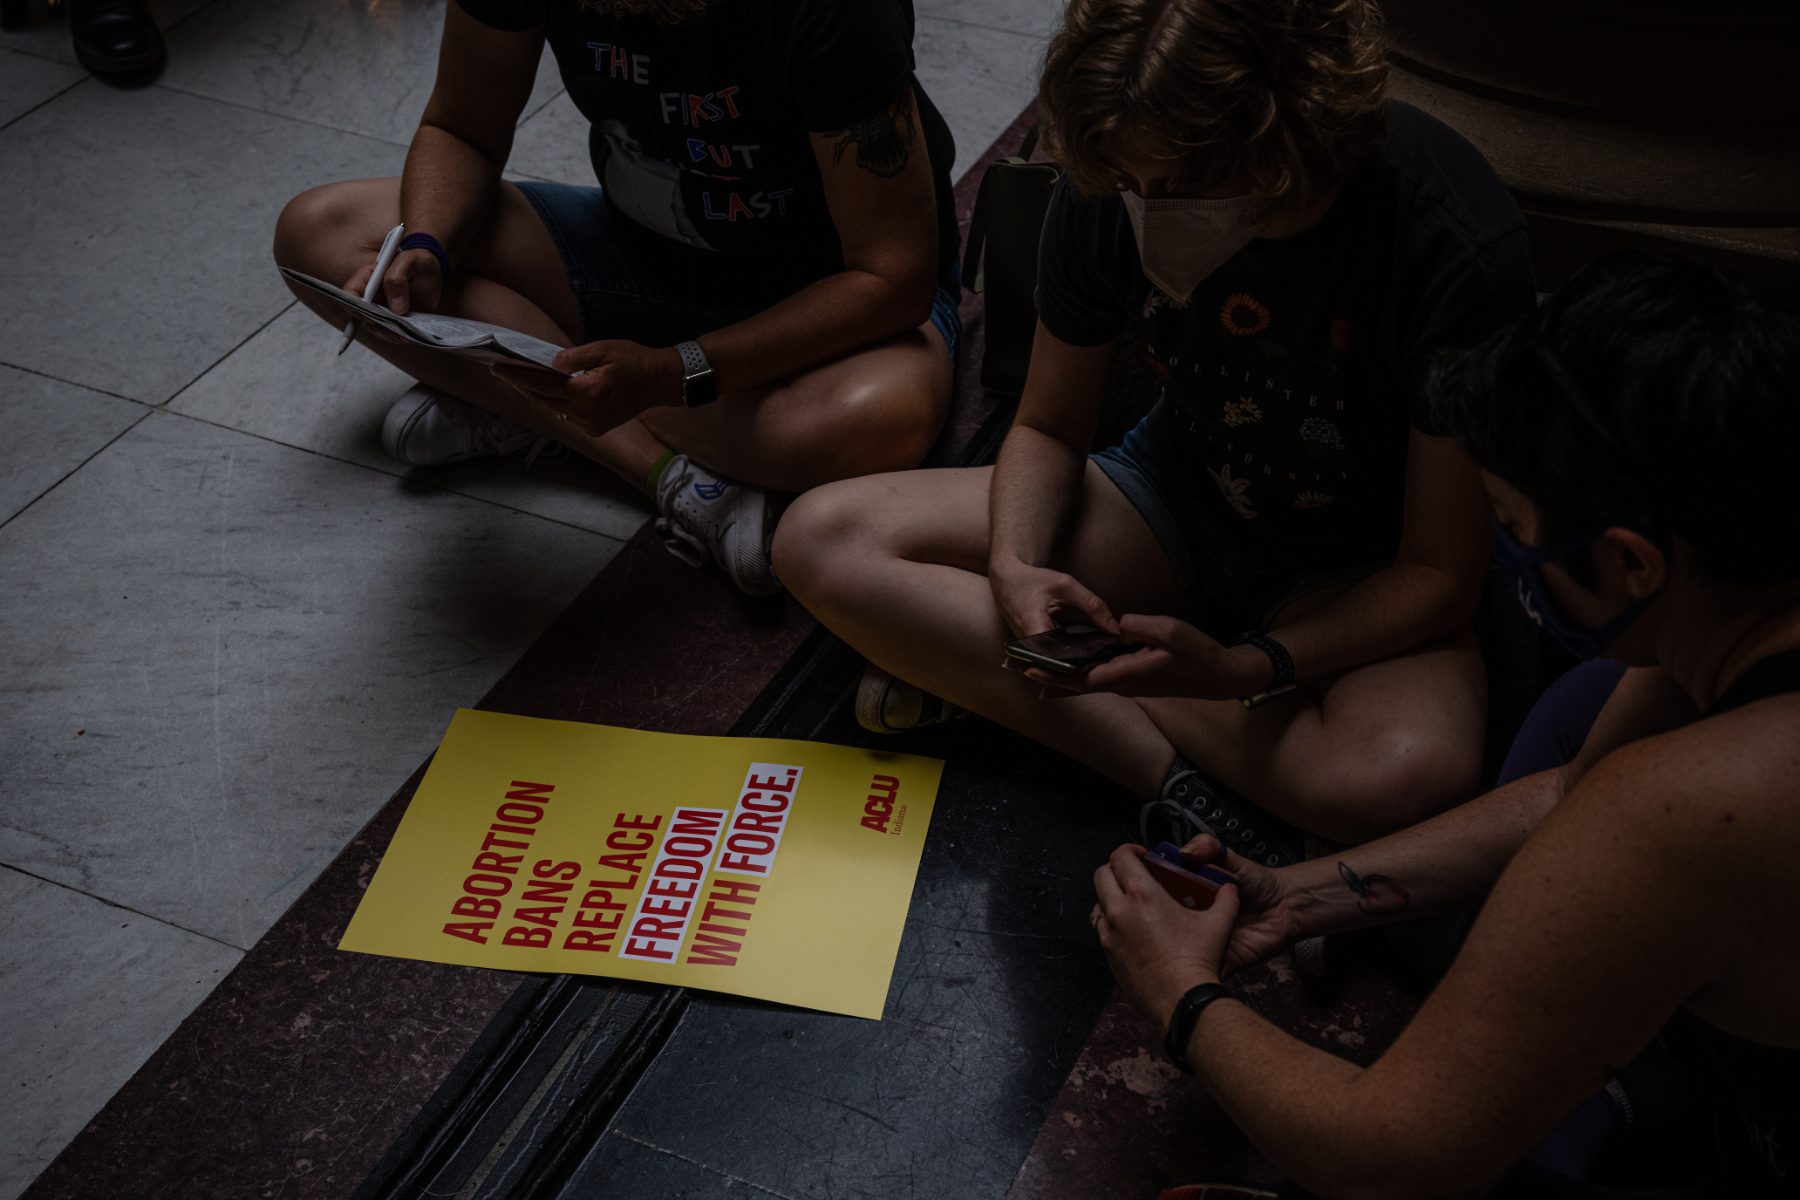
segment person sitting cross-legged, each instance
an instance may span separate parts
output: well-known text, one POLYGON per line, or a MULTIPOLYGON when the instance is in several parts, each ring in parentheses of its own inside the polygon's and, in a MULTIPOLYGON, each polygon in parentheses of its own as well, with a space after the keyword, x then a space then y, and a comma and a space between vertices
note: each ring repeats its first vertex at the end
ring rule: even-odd
POLYGON ((1469 459, 1414 410, 1429 354, 1529 309, 1534 295, 1522 221, 1505 188, 1473 147, 1424 112, 1384 99, 1383 37, 1373 5, 1357 0, 1073 0, 1049 48, 1040 86, 1048 137, 1067 174, 1054 193, 1042 239, 1036 340, 1019 412, 994 468, 875 476, 816 489, 789 510, 774 547, 780 576, 817 617, 903 685, 871 673, 859 717, 878 729, 924 707, 912 686, 995 720, 1085 762, 1154 803, 1149 817, 1178 841, 1207 826, 1271 862, 1299 855, 1296 838, 1229 788, 1304 831, 1349 841, 1407 824, 1474 794, 1479 774, 1486 684, 1470 626, 1486 563, 1485 502, 1469 459), (1145 647, 1073 677, 1001 670, 1003 644, 1076 620, 1145 647), (1119 340, 1129 325, 1147 348, 1162 396, 1121 445, 1087 455, 1119 340), (1239 701, 1292 681, 1299 688, 1249 709, 1239 701))
MULTIPOLYGON (((1122 846, 1096 874, 1095 926, 1123 989, 1259 1148, 1298 1185, 1329 1199, 1475 1195, 1502 1179, 1500 1195, 1526 1197, 1660 1197, 1793 1196, 1800 1135, 1800 871, 1800 532, 1787 520, 1793 446, 1800 440, 1800 320, 1758 303, 1743 285, 1693 265, 1629 255, 1602 260, 1569 282, 1542 310, 1443 365, 1433 388, 1440 421, 1460 435, 1484 471, 1501 559, 1517 573, 1521 601, 1570 650, 1596 657, 1546 694, 1514 749, 1507 785, 1417 826, 1316 862, 1271 871, 1226 854, 1238 877, 1205 912, 1183 909, 1147 875, 1137 846, 1122 846), (1480 907, 1448 971, 1391 1047, 1366 1070, 1307 1045, 1258 1018, 1219 977, 1306 937, 1480 907)), ((1220 844, 1205 836, 1186 849, 1215 859, 1220 844)))
MULTIPOLYGON (((444 312, 522 331, 568 349, 555 361, 574 378, 432 359, 364 325, 363 342, 421 382, 388 412, 383 445, 404 464, 437 464, 560 442, 606 466, 655 499, 671 550, 697 565, 714 560, 747 592, 775 591, 767 543, 776 518, 770 494, 917 464, 935 441, 948 409, 957 336, 957 232, 948 172, 955 153, 947 125, 913 78, 911 0, 766 0, 454 0, 447 7, 437 78, 400 178, 336 182, 298 195, 281 213, 274 240, 277 263, 361 293, 388 230, 403 222, 407 235, 380 284, 381 301, 397 313, 444 312), (546 42, 573 101, 587 119, 599 188, 502 180, 546 42)), ((340 325, 326 301, 295 286, 301 302, 340 325)))

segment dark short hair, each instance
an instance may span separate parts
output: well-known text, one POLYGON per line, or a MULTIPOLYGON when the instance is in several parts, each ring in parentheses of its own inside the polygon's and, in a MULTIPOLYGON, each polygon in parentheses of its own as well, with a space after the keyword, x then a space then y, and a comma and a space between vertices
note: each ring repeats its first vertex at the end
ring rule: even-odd
POLYGON ((1529 498, 1542 515, 1540 545, 1620 524, 1668 546, 1676 538, 1686 547, 1696 573, 1722 582, 1765 583, 1800 579, 1800 523, 1795 520, 1800 457, 1800 319, 1760 303, 1743 283, 1689 262, 1629 252, 1598 259, 1557 291, 1537 313, 1503 328, 1470 348, 1437 359, 1425 385, 1438 429, 1461 439, 1476 462, 1529 498))

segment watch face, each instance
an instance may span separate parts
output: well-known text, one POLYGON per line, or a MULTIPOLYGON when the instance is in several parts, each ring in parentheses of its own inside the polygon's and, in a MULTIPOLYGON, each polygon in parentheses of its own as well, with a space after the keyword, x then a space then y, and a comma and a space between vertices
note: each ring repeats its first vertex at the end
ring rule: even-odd
POLYGON ((692 407, 708 403, 716 399, 713 370, 697 342, 689 341, 678 345, 677 350, 683 364, 684 376, 682 386, 682 396, 685 406, 692 407))
POLYGON ((708 367, 696 373, 688 375, 683 383, 683 398, 686 405, 692 407, 710 403, 717 398, 713 370, 708 367))

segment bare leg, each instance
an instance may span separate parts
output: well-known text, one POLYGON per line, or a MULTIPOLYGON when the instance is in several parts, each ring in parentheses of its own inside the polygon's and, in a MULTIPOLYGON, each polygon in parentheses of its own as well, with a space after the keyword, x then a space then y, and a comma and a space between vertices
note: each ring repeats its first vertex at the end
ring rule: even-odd
POLYGON ((915 467, 924 457, 941 431, 952 394, 952 362, 943 337, 928 323, 918 329, 750 393, 726 396, 715 404, 698 409, 665 408, 647 411, 638 423, 659 442, 687 454, 725 476, 779 491, 800 492, 831 481, 915 467))
MULTIPOLYGON (((689 454, 718 472, 749 483, 791 492, 852 475, 911 467, 923 458, 943 424, 951 393, 951 362, 942 338, 929 325, 756 391, 728 396, 702 409, 658 408, 597 438, 582 434, 478 365, 443 362, 371 331, 358 336, 365 345, 422 383, 561 441, 642 489, 650 468, 666 448, 689 454)), ((580 310, 554 243, 528 200, 511 184, 503 183, 494 213, 467 253, 441 306, 443 311, 514 328, 559 345, 573 345, 580 334, 580 310)), ((398 179, 375 179, 332 184, 304 193, 289 204, 278 221, 275 252, 278 263, 338 284, 372 261, 387 230, 398 220, 398 179)), ((296 288, 300 301, 335 324, 337 319, 321 301, 296 288)))
MULTIPOLYGON (((1467 637, 1346 672, 1248 712, 1236 702, 1137 700, 1107 695, 1041 698, 1029 680, 1000 668, 1001 645, 1010 635, 993 601, 986 577, 988 470, 915 472, 842 482, 803 496, 785 518, 775 542, 776 568, 791 591, 823 622, 883 669, 1076 758, 1146 798, 1157 793, 1177 750, 1253 799, 1309 830, 1350 841, 1409 824, 1471 795, 1476 785, 1485 704, 1479 656, 1467 637)), ((1175 585, 1164 555, 1139 515, 1096 467, 1088 466, 1077 521, 1057 561, 1119 612, 1163 613, 1176 609, 1175 585)), ((1281 615, 1288 621, 1330 600, 1328 592, 1299 600, 1281 615)))
MULTIPOLYGON (((1035 683, 1002 667, 1003 645, 1012 636, 994 602, 987 581, 989 468, 879 475, 830 485, 802 496, 784 518, 775 542, 776 567, 785 584, 817 617, 883 669, 1072 756, 1145 796, 1156 793, 1175 750, 1136 702, 1109 694, 1043 701, 1035 683)), ((1088 466, 1077 516, 1059 561, 1118 611, 1168 611, 1174 607, 1175 583, 1162 552, 1141 517, 1097 467, 1088 466)))
MULTIPOLYGON (((1286 820, 1305 830, 1353 844, 1414 824, 1472 797, 1478 789, 1486 705, 1484 665, 1471 632, 1308 684, 1250 711, 1235 701, 1144 700, 1143 709, 1184 756, 1286 820)), ((1296 600, 1277 620, 1276 628, 1330 601, 1331 592, 1296 600)))

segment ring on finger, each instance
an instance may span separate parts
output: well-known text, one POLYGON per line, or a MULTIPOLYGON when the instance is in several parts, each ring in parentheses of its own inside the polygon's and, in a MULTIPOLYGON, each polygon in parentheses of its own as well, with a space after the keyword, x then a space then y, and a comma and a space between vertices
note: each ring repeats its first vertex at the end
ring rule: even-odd
POLYGON ((1093 910, 1090 917, 1090 923, 1091 927, 1097 930, 1099 925, 1105 918, 1104 910, 1100 906, 1096 905, 1093 910))

